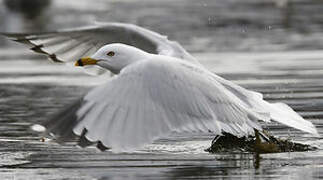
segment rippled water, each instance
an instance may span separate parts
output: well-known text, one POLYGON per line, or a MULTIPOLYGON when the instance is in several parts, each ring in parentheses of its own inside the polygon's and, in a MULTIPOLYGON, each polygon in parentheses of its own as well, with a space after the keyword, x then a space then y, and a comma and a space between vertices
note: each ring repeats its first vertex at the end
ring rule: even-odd
MULTIPOLYGON (((16 55, 9 50, 1 51, 3 56, 1 60, 3 66, 0 67, 0 129, 0 178, 5 179, 201 179, 205 178, 238 179, 317 179, 323 178, 323 141, 310 135, 275 124, 264 125, 268 130, 280 137, 288 137, 299 142, 308 143, 319 147, 318 151, 311 152, 267 154, 260 155, 260 159, 249 153, 229 153, 209 154, 203 151, 209 146, 213 136, 212 134, 175 134, 169 138, 160 140, 136 152, 128 154, 114 154, 110 152, 100 152, 93 148, 80 149, 71 144, 59 145, 50 141, 40 142, 41 135, 33 132, 29 129, 30 124, 42 122, 48 118, 55 112, 87 92, 93 85, 100 84, 106 77, 99 78, 86 75, 72 67, 55 65, 22 49, 16 55), (14 59, 6 59, 8 54, 14 59)), ((323 114, 320 108, 323 101, 323 86, 321 86, 323 71, 317 70, 305 72, 309 69, 318 69, 323 66, 320 62, 323 57, 322 53, 312 51, 302 53, 304 58, 300 58, 298 53, 286 53, 254 54, 255 55, 226 53, 218 54, 196 54, 204 65, 223 76, 244 86, 265 93, 265 97, 271 101, 282 101, 288 103, 306 118, 316 124, 320 133, 323 131, 321 118, 323 114), (308 64, 306 57, 310 57, 313 53, 317 55, 310 60, 315 64, 315 68, 308 64), (280 68, 270 69, 277 64, 275 60, 285 56, 289 58, 280 59, 280 68), (234 65, 236 61, 242 62, 238 70, 234 65), (234 56, 239 57, 234 60, 229 59, 234 56)))

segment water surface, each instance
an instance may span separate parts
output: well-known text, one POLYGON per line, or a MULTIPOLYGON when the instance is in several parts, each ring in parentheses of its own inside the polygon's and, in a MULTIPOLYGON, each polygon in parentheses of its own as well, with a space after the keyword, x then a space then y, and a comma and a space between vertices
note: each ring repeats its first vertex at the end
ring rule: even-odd
MULTIPOLYGON (((73 67, 58 65, 49 62, 45 59, 33 57, 28 51, 21 50, 19 54, 12 53, 10 57, 18 60, 7 59, 3 55, 2 62, 5 66, 0 66, 0 121, 1 125, 0 138, 0 176, 4 179, 190 179, 216 178, 225 179, 303 179, 318 179, 323 176, 323 154, 322 147, 323 141, 308 134, 276 124, 264 124, 267 130, 280 137, 290 138, 298 142, 307 143, 317 146, 318 150, 313 152, 266 154, 260 155, 260 161, 253 154, 245 153, 229 153, 209 154, 203 151, 209 146, 213 136, 212 134, 187 134, 173 135, 169 138, 160 140, 134 153, 114 154, 110 152, 100 152, 94 148, 81 149, 71 144, 59 145, 52 141, 40 142, 41 135, 31 131, 29 126, 46 120, 54 113, 81 96, 94 86, 105 81, 106 77, 99 78, 86 75, 73 67)), ((320 108, 323 101, 321 81, 323 75, 323 71, 315 70, 309 73, 309 69, 318 69, 323 66, 321 59, 323 55, 316 52, 304 52, 303 59, 293 53, 254 54, 248 58, 248 54, 223 53, 218 55, 214 54, 196 54, 204 65, 226 78, 238 83, 248 88, 263 92, 267 100, 274 101, 280 101, 288 103, 305 117, 316 125, 320 133, 322 133, 322 112, 320 108), (316 57, 310 58, 315 67, 307 63, 307 55, 317 53, 316 57), (270 68, 277 65, 275 59, 285 56, 290 57, 280 59, 280 67, 275 69, 270 68), (243 61, 240 68, 233 68, 235 61, 243 61), (237 57, 234 61, 229 59, 233 56, 237 57)))

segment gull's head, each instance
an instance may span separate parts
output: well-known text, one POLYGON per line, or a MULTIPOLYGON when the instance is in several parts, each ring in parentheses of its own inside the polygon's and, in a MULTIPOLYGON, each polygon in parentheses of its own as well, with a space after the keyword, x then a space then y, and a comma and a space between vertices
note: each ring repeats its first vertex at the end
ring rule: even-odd
POLYGON ((75 66, 96 65, 97 65, 109 70, 114 73, 119 73, 121 69, 134 62, 145 59, 149 54, 146 52, 139 49, 135 47, 123 44, 117 43, 113 43, 115 44, 109 44, 102 47, 94 54, 90 57, 85 57, 78 60, 75 64, 75 66))

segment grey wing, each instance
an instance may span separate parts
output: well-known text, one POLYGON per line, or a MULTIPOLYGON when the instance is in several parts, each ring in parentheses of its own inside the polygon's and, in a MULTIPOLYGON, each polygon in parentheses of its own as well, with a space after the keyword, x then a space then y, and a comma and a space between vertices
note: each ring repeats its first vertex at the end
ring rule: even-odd
MULTIPOLYGON (((87 94, 83 99, 83 103, 77 110, 73 111, 75 119, 68 124, 75 134, 85 138, 91 142, 100 142, 107 147, 111 147, 115 151, 128 151, 133 150, 156 139, 167 136, 170 132, 197 131, 202 131, 206 132, 210 130, 219 135, 223 131, 238 135, 244 135, 249 133, 253 133, 253 128, 261 129, 256 122, 258 118, 256 114, 249 111, 228 91, 220 84, 215 81, 201 70, 195 70, 190 67, 186 67, 181 65, 176 62, 144 60, 122 70, 120 74, 110 79, 109 82, 94 89, 87 94)), ((55 124, 62 121, 57 119, 47 124, 47 127, 54 127, 59 133, 64 134, 55 124)))
POLYGON ((186 52, 185 49, 176 42, 168 40, 166 36, 163 36, 157 33, 135 25, 120 23, 102 23, 97 25, 82 28, 61 30, 55 32, 27 34, 15 33, 1 33, 4 35, 15 41, 29 45, 33 51, 47 55, 52 60, 55 62, 65 62, 74 61, 82 57, 91 55, 104 45, 112 43, 122 43, 137 47, 150 53, 166 55, 184 59, 196 63, 198 63, 196 59, 186 52))

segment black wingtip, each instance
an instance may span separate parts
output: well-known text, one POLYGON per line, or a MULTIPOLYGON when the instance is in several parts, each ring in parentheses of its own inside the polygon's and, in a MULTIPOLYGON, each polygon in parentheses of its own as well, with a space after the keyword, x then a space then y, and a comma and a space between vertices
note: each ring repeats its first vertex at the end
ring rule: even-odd
POLYGON ((109 149, 111 149, 107 147, 103 145, 104 144, 100 141, 99 140, 96 147, 101 151, 105 151, 109 149))
POLYGON ((41 48, 45 46, 41 45, 43 44, 39 45, 38 45, 31 48, 29 48, 35 52, 44 54, 48 54, 41 49, 41 48))
POLYGON ((88 132, 86 128, 84 128, 82 132, 80 138, 79 136, 78 145, 83 148, 91 145, 95 143, 90 141, 85 137, 87 136, 85 136, 87 132, 88 132))
POLYGON ((54 62, 63 63, 64 61, 59 60, 56 55, 57 54, 51 54, 47 56, 54 62))

